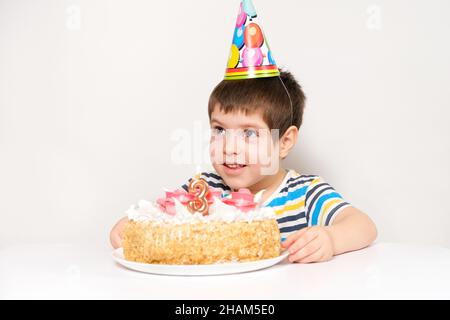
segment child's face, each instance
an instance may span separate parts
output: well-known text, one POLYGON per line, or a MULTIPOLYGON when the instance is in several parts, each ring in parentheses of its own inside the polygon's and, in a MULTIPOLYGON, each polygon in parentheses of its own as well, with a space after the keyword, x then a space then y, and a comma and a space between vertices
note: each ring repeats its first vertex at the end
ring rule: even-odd
POLYGON ((251 188, 269 175, 272 175, 278 171, 279 157, 277 136, 272 138, 273 131, 271 131, 263 119, 262 114, 258 112, 246 115, 244 112, 238 111, 225 114, 217 105, 211 114, 210 124, 211 128, 210 155, 213 166, 216 171, 224 180, 227 185, 233 189, 246 188, 253 189, 251 188))

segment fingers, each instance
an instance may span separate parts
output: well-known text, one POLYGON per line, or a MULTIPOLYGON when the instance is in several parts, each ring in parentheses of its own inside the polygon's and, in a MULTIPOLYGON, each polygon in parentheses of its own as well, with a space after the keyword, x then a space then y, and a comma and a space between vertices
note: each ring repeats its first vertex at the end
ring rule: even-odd
POLYGON ((304 258, 296 262, 301 263, 310 263, 324 261, 324 255, 323 251, 319 249, 315 252, 304 258))
POLYGON ((310 228, 302 234, 289 248, 290 255, 291 254, 293 254, 303 248, 309 243, 318 237, 318 233, 314 228, 310 228))
MULTIPOLYGON (((295 251, 289 255, 289 261, 292 262, 303 262, 303 260, 306 260, 314 258, 318 258, 319 253, 320 253, 319 249, 322 247, 322 243, 317 238, 317 234, 316 237, 305 245, 300 248, 299 250, 295 251)), ((298 242, 303 239, 300 239, 296 242, 298 242)), ((316 261, 318 260, 313 260, 316 261)))
POLYGON ((110 234, 110 242, 114 249, 118 248, 122 246, 122 240, 123 230, 128 220, 126 217, 118 221, 111 231, 110 234))
POLYGON ((311 228, 307 227, 306 227, 288 236, 284 242, 282 242, 282 246, 283 248, 287 248, 289 247, 299 238, 307 231, 311 228))
POLYGON ((110 241, 113 248, 116 249, 122 246, 122 240, 120 234, 118 232, 114 232, 114 230, 113 230, 110 235, 110 241))

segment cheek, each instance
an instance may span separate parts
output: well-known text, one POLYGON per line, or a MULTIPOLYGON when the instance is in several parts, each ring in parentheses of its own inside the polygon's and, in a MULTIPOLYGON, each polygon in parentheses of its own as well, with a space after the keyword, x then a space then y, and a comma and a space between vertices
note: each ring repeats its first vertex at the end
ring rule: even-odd
POLYGON ((270 161, 270 160, 274 155, 274 151, 272 139, 261 138, 256 141, 248 142, 246 150, 246 155, 249 164, 256 165, 267 165, 270 161))
POLYGON ((224 173, 222 169, 221 165, 215 164, 217 163, 212 163, 212 165, 215 171, 216 172, 220 175, 218 176, 222 176, 223 178, 224 174, 224 173))
POLYGON ((214 156, 214 155, 216 152, 216 148, 213 140, 211 140, 209 146, 209 150, 210 156, 214 156))
POLYGON ((209 148, 210 158, 212 163, 221 163, 221 162, 223 155, 223 140, 214 138, 211 138, 209 148))

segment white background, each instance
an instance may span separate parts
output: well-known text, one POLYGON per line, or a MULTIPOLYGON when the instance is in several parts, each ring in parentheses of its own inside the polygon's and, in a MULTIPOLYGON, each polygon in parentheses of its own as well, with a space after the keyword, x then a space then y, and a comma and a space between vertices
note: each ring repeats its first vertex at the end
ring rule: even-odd
MULTIPOLYGON (((212 89, 223 77, 239 4, 239 0, 155 1, 0 0, 0 247, 18 243, 65 242, 88 241, 107 246, 109 229, 130 205, 141 199, 154 199, 162 194, 162 187, 176 188, 193 174, 198 160, 180 166, 173 162, 172 152, 177 142, 172 139, 175 130, 208 130, 207 101, 212 89)), ((299 144, 284 165, 306 174, 320 174, 349 201, 370 215, 379 226, 379 240, 443 245, 450 247, 450 211, 447 206, 449 194, 450 130, 448 125, 450 113, 450 25, 448 0, 347 0, 281 1, 253 0, 262 26, 279 66, 287 68, 297 76, 308 97, 299 144)), ((200 140, 200 149, 206 144, 200 140)))

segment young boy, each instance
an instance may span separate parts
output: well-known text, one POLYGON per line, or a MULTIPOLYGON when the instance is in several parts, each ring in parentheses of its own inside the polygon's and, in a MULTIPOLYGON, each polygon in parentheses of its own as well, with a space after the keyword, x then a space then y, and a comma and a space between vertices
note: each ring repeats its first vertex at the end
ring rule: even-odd
MULTIPOLYGON (((290 72, 279 72, 273 60, 265 38, 255 20, 256 14, 250 1, 242 0, 226 75, 224 80, 217 85, 210 96, 208 110, 211 128, 210 155, 215 172, 205 172, 200 175, 210 186, 226 192, 246 188, 255 193, 264 190, 261 201, 262 206, 272 207, 277 215, 277 220, 283 240, 282 247, 289 251, 289 261, 294 262, 306 263, 328 261, 335 255, 369 246, 377 236, 376 226, 368 216, 347 202, 328 184, 320 176, 302 174, 280 167, 279 162, 287 156, 297 142, 299 129, 302 123, 305 96, 301 87, 290 72)), ((110 239, 114 248, 121 247, 121 235, 128 218, 123 218, 112 229, 110 239)), ((187 191, 187 183, 182 186, 187 191)))

